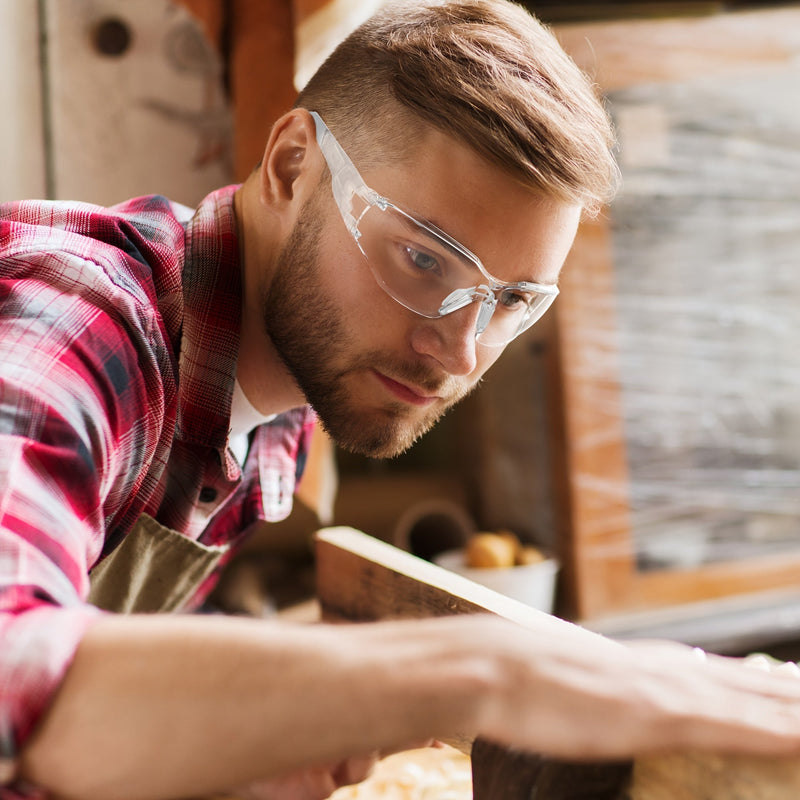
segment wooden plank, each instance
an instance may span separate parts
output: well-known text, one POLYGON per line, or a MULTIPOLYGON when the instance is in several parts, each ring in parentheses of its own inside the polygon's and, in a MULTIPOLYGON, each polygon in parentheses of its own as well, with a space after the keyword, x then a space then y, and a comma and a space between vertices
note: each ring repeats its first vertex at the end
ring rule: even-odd
POLYGON ((787 8, 717 14, 704 17, 657 20, 631 20, 557 25, 554 29, 565 50, 608 92, 649 82, 676 82, 700 77, 752 74, 753 69, 771 69, 790 64, 799 48, 800 8, 787 8))
POLYGON ((574 629, 572 624, 505 596, 384 542, 347 527, 321 529, 316 536, 317 593, 326 620, 373 621, 383 619, 423 618, 465 613, 492 613, 538 632, 562 631, 565 626, 574 629))
MULTIPOLYGON (((473 755, 474 796, 479 800, 530 800, 541 797, 550 800, 705 800, 713 797, 728 800, 795 800, 800 794, 800 764, 794 759, 765 759, 690 753, 661 755, 636 759, 631 774, 631 762, 574 763, 545 759, 476 740, 473 755)), ((317 532, 317 575, 318 593, 325 619, 367 621, 388 618, 414 618, 483 611, 497 614, 524 626, 569 625, 426 562, 350 528, 333 528, 317 532)))
MULTIPOLYGON (((492 613, 540 632, 570 624, 511 599, 351 528, 340 527, 321 530, 316 535, 317 590, 324 621, 374 621, 382 619, 416 618, 466 613, 492 613)), ((576 788, 591 786, 593 800, 622 800, 620 792, 627 783, 630 765, 625 763, 576 765, 554 761, 485 742, 460 740, 451 743, 467 752, 471 749, 475 800, 529 800, 540 781, 548 787, 547 800, 564 800, 582 796, 575 793, 576 788)))
POLYGON ((664 604, 689 603, 733 595, 742 595, 773 590, 779 587, 800 587, 800 554, 794 552, 780 555, 737 561, 712 563, 698 569, 659 571, 639 574, 636 579, 633 595, 637 601, 631 606, 651 607, 664 604))
POLYGON ((657 0, 638 2, 623 0, 616 2, 612 0, 596 0, 588 2, 563 2, 556 3, 534 1, 526 3, 526 7, 530 9, 544 21, 560 23, 587 21, 642 18, 657 18, 700 15, 718 12, 725 6, 724 0, 657 0))

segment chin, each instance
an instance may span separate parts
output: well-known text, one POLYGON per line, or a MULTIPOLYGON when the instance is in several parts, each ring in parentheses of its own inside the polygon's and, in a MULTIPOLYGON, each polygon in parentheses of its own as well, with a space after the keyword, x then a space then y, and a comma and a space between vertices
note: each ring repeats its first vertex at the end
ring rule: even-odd
POLYGON ((398 456, 405 452, 433 427, 444 412, 433 414, 415 422, 407 419, 399 412, 392 410, 385 410, 369 414, 354 413, 345 417, 337 414, 335 419, 327 419, 321 414, 320 419, 322 426, 337 446, 349 452, 377 459, 386 459, 398 456))

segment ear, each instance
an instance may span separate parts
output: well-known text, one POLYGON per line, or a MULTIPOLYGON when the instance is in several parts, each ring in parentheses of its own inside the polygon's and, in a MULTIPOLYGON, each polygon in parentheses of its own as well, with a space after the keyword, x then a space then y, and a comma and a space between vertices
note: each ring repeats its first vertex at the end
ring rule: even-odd
POLYGON ((321 155, 316 144, 316 131, 313 119, 306 109, 294 109, 283 116, 273 125, 259 170, 261 202, 275 211, 280 212, 302 204, 316 185, 321 167, 321 155))

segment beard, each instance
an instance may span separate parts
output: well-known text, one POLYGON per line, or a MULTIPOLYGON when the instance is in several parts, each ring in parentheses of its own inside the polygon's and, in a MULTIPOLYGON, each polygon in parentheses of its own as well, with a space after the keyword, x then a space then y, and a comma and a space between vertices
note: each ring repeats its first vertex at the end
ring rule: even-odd
POLYGON ((472 389, 450 377, 438 377, 422 363, 408 361, 370 349, 363 350, 347 329, 346 321, 359 319, 358 308, 341 310, 325 292, 320 281, 319 245, 322 214, 317 211, 317 202, 311 201, 304 206, 288 242, 279 256, 269 289, 262 292, 262 313, 264 329, 284 364, 332 440, 345 450, 375 458, 396 456, 405 451, 435 424, 445 412, 472 389), (359 401, 348 384, 353 379, 374 369, 423 389, 429 394, 450 399, 424 411, 397 401, 371 406, 359 401))

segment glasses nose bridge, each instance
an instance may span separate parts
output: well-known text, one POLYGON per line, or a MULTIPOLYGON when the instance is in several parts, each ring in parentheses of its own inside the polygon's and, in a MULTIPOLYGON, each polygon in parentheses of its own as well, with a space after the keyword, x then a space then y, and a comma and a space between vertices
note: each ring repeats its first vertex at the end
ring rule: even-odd
POLYGON ((480 306, 476 321, 475 333, 476 339, 485 331, 493 316, 497 305, 497 296, 495 290, 482 283, 478 288, 479 295, 481 298, 480 306))
POLYGON ((439 314, 442 318, 476 302, 480 303, 476 318, 476 337, 484 331, 492 317, 497 304, 497 289, 489 286, 485 283, 480 283, 474 286, 456 289, 447 296, 439 308, 439 314))
POLYGON ((476 295, 449 313, 427 321, 432 325, 434 330, 438 329, 438 336, 447 358, 450 370, 462 374, 470 374, 474 368, 477 360, 477 340, 476 329, 482 304, 481 297, 476 295), (481 300, 476 306, 476 300, 481 300))

